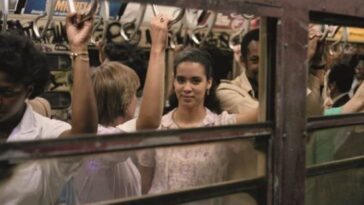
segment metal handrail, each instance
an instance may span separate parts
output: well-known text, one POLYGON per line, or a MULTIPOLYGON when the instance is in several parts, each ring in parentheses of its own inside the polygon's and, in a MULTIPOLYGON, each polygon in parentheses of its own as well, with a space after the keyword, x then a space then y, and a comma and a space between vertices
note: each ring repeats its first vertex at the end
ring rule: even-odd
POLYGON ((135 37, 139 30, 142 24, 147 7, 147 4, 140 4, 137 17, 135 18, 130 22, 123 24, 122 24, 120 32, 121 36, 123 37, 125 41, 130 41, 135 38, 135 37), (131 24, 135 24, 135 27, 133 32, 130 36, 129 38, 127 34, 126 33, 126 27, 131 24))
POLYGON ((40 39, 41 39, 45 36, 49 26, 53 18, 55 8, 56 0, 47 0, 46 3, 46 11, 41 15, 36 18, 33 22, 33 28, 32 26, 35 36, 35 38, 40 39), (46 17, 47 15, 47 20, 45 25, 41 33, 40 33, 38 25, 38 21, 42 18, 46 17))
POLYGON ((332 116, 324 116, 309 118, 307 123, 306 128, 308 132, 312 132, 316 130, 328 129, 331 128, 348 126, 361 125, 364 123, 364 113, 351 113, 353 114, 348 114, 332 116))
POLYGON ((319 41, 323 41, 327 38, 329 31, 329 26, 327 25, 323 25, 324 30, 321 37, 320 37, 319 41))
POLYGON ((236 32, 231 35, 229 39, 229 45, 230 49, 234 49, 234 39, 239 36, 248 32, 250 29, 251 19, 253 18, 247 19, 249 18, 244 17, 244 20, 242 28, 240 29, 236 32))
POLYGON ((7 22, 9 11, 9 4, 8 0, 0 0, 1 6, 0 4, 1 10, 1 18, 3 22, 2 23, 2 30, 5 31, 7 30, 7 22))
MULTIPOLYGON (((184 16, 186 10, 185 9, 181 9, 176 17, 171 20, 170 23, 171 26, 179 22, 184 16)), ((155 16, 159 15, 159 13, 156 5, 154 4, 152 4, 152 9, 154 16, 155 16)))
MULTIPOLYGON (((186 12, 186 9, 181 9, 178 13, 176 17, 171 20, 169 24, 170 24, 170 28, 175 24, 182 20, 186 12)), ((176 42, 175 44, 174 39, 175 37, 177 32, 173 34, 171 30, 168 34, 170 38, 169 44, 170 48, 175 49, 176 47, 176 42)), ((153 15, 156 16, 160 15, 159 14, 157 7, 155 4, 150 5, 152 6, 153 15)), ((178 30, 179 32, 182 29, 183 25, 183 23, 182 22, 178 30)), ((178 11, 177 9, 176 11, 178 11)))
POLYGON ((266 177, 255 177, 257 178, 243 179, 215 183, 212 185, 208 185, 200 186, 182 190, 168 192, 160 194, 149 195, 141 197, 122 199, 111 200, 109 201, 99 202, 98 205, 130 205, 161 204, 166 204, 170 205, 175 204, 180 204, 200 200, 209 199, 217 197, 221 197, 232 194, 244 192, 249 193, 249 192, 253 193, 259 190, 264 190, 266 186, 267 182, 266 177))
MULTIPOLYGON (((77 23, 81 23, 87 20, 88 20, 94 16, 98 9, 99 1, 101 0, 92 0, 90 9, 82 15, 80 22, 77 23)), ((68 7, 70 12, 72 13, 76 12, 76 8, 73 0, 68 0, 68 7)))
POLYGON ((316 165, 308 166, 306 169, 306 177, 314 177, 327 174, 334 173, 340 171, 349 170, 347 169, 363 168, 364 166, 364 156, 356 156, 358 157, 353 157, 348 159, 338 160, 337 160, 330 162, 323 163, 316 165))
POLYGON ((242 14, 243 17, 247 20, 251 20, 255 18, 256 18, 256 16, 252 14, 242 14))
POLYGON ((230 141, 235 140, 268 139, 272 133, 271 122, 255 124, 198 128, 178 130, 169 130, 149 132, 125 133, 106 135, 91 135, 75 136, 71 138, 53 139, 48 140, 26 141, 0 143, 0 161, 14 161, 16 162, 29 160, 49 158, 68 157, 91 154, 102 153, 125 151, 141 149, 162 147, 169 146, 179 146, 193 144, 230 141))
POLYGON ((347 27, 343 27, 342 33, 339 39, 330 45, 329 49, 329 53, 330 55, 341 54, 344 52, 344 48, 346 47, 348 40, 348 29, 347 27), (343 43, 343 45, 338 45, 341 43, 343 43))
POLYGON ((109 0, 102 0, 102 2, 100 5, 100 15, 101 17, 96 24, 93 29, 91 39, 91 43, 96 44, 96 40, 93 34, 96 32, 98 27, 102 24, 103 24, 103 30, 102 37, 101 41, 105 41, 107 33, 108 25, 109 25, 110 13, 110 9, 109 0))
MULTIPOLYGON (((207 40, 208 36, 212 31, 213 27, 214 26, 217 19, 217 12, 213 11, 210 11, 210 15, 206 24, 200 26, 198 25, 195 26, 189 34, 194 43, 195 43, 198 45, 199 45, 203 42, 207 40), (196 32, 200 30, 204 29, 207 28, 206 33, 205 31, 205 36, 200 40, 197 38, 196 33, 196 32)), ((187 21, 187 18, 186 19, 187 21)))
POLYGON ((177 34, 181 32, 183 28, 184 24, 182 22, 176 32, 170 31, 168 34, 170 38, 169 45, 171 49, 176 49, 178 42, 175 42, 175 37, 176 39, 177 34))

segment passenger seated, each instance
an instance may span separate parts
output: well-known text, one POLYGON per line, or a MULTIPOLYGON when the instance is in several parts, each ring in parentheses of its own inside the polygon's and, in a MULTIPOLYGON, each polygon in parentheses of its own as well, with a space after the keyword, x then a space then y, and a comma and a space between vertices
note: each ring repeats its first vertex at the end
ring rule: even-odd
MULTIPOLYGON (((66 16, 66 29, 71 52, 75 54, 73 58, 73 66, 74 80, 73 93, 72 106, 74 111, 71 125, 64 122, 47 118, 35 113, 31 107, 25 103, 27 99, 32 99, 44 91, 50 76, 45 55, 38 50, 31 41, 23 36, 19 36, 12 33, 0 33, 0 137, 8 142, 37 140, 59 138, 88 133, 96 133, 97 127, 97 110, 94 95, 92 91, 89 63, 87 56, 87 45, 92 28, 92 19, 80 23, 80 14, 73 13, 66 16)), ((9 205, 23 205, 54 204, 63 186, 74 167, 78 165, 78 161, 66 159, 51 159, 53 160, 32 161, 22 164, 15 168, 12 176, 0 184, 0 204, 9 205)))

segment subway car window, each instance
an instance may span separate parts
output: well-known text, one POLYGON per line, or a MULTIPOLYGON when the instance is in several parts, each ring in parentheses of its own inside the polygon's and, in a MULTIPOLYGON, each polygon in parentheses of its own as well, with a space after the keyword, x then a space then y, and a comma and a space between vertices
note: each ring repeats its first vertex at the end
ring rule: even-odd
POLYGON ((307 93, 307 116, 310 117, 325 115, 335 115, 357 113, 362 110, 361 100, 359 95, 362 78, 363 52, 364 45, 363 32, 363 28, 337 25, 319 24, 311 24, 309 27, 308 60, 309 72, 308 70, 307 93))
POLYGON ((24 17, 10 13, 7 24, 2 24, 4 39, 0 53, 7 68, 0 70, 1 97, 6 99, 2 105, 6 107, 1 119, 7 129, 2 133, 5 153, 2 179, 8 179, 0 189, 0 204, 22 204, 30 202, 36 204, 75 204, 106 203, 110 200, 123 200, 174 192, 181 194, 196 189, 222 188, 227 185, 238 183, 248 188, 235 189, 220 196, 219 191, 212 192, 204 191, 200 198, 185 199, 187 204, 231 204, 242 203, 251 205, 266 204, 266 190, 268 141, 271 131, 269 124, 260 124, 256 128, 249 125, 267 121, 263 110, 259 110, 259 104, 265 104, 267 84, 265 76, 267 71, 261 66, 267 55, 259 49, 267 42, 260 39, 261 17, 249 14, 135 3, 126 3, 114 1, 47 1, 41 2, 28 0, 24 6, 24 17), (109 143, 121 135, 140 131, 134 138, 126 138, 120 142, 109 143), (173 134, 162 137, 142 137, 156 131, 166 131, 173 134), (225 134, 214 134, 211 128, 224 126, 225 134), (19 52, 18 58, 5 58, 9 52, 19 52), (177 137, 172 133, 185 129, 184 137, 177 137), (26 72, 22 71, 17 63, 25 61, 26 72), (197 129, 202 129, 202 134, 193 134, 197 129), (245 127, 236 126, 229 131, 228 126, 241 125, 245 127), (103 143, 103 135, 109 135, 103 143), (77 12, 67 14, 67 10, 77 12), (151 144, 152 148, 142 148, 151 144), (244 131, 232 131, 240 128, 244 131), (87 135, 84 140, 80 135, 87 135))
POLYGON ((0 204, 24 205, 49 204, 61 205, 88 204, 126 204, 245 205, 363 204, 363 141, 364 75, 364 3, 360 0, 347 0, 345 5, 338 7, 339 0, 315 2, 308 0, 298 2, 287 0, 214 1, 196 0, 147 1, 93 0, 12 0, 0 2, 0 204))
MULTIPOLYGON (((57 200, 57 204, 81 204, 100 203, 106 201, 127 199, 143 196, 154 196, 160 194, 167 194, 171 192, 184 191, 238 181, 263 179, 266 173, 258 172, 258 160, 256 156, 252 156, 251 152, 256 152, 257 145, 251 145, 254 138, 247 140, 236 140, 224 142, 206 143, 158 148, 99 154, 90 154, 80 157, 70 157, 51 160, 37 160, 40 164, 57 163, 66 166, 71 176, 67 180, 60 178, 54 177, 54 189, 52 194, 57 200)), ((256 186, 250 185, 248 189, 236 194, 215 198, 206 195, 205 200, 196 202, 190 202, 187 204, 212 204, 216 203, 227 204, 245 203, 250 204, 265 204, 265 182, 261 180, 256 186)), ((174 140, 178 142, 178 137, 168 136, 174 140)), ((14 174, 20 169, 16 167, 14 174)))
POLYGON ((335 128, 325 129, 314 131, 309 134, 310 143, 307 144, 307 157, 306 163, 308 166, 331 162, 335 160, 341 160, 351 158, 359 157, 364 154, 362 149, 356 145, 361 145, 364 139, 363 126, 361 125, 354 126, 350 126, 342 127, 335 128))
POLYGON ((357 205, 362 204, 364 201, 363 197, 360 193, 363 191, 363 186, 364 168, 353 168, 351 169, 343 170, 322 175, 318 176, 310 177, 306 179, 306 193, 305 204, 315 205, 316 204, 343 204, 346 202, 350 202, 350 204, 357 205))
POLYGON ((306 179, 306 204, 342 204, 346 201, 350 201, 350 204, 362 204, 364 201, 362 194, 359 194, 363 188, 364 170, 359 164, 358 159, 362 159, 364 154, 363 150, 361 148, 364 142, 364 134, 362 125, 357 125, 353 126, 349 126, 326 129, 318 130, 310 133, 309 137, 310 141, 307 145, 306 165, 307 165, 309 171, 306 179), (322 171, 317 171, 312 174, 312 169, 320 170, 322 171), (342 164, 342 166, 334 165, 336 163, 342 164))
MULTIPOLYGON (((361 123, 355 121, 355 116, 362 112, 361 86, 362 78, 363 40, 363 27, 348 26, 344 24, 352 24, 346 17, 335 19, 342 24, 335 24, 335 20, 328 23, 317 23, 309 25, 308 60, 308 70, 306 112, 308 118, 308 126, 309 132, 307 136, 306 151, 306 169, 305 204, 341 204, 345 203, 356 204, 363 204, 364 198, 359 193, 363 188, 363 168, 359 165, 364 153, 360 149, 363 144, 363 135, 361 123), (351 113, 353 117, 341 118, 351 113), (322 124, 313 129, 311 125, 317 125, 322 124), (332 124, 329 120, 333 120, 337 123, 332 124)), ((318 22, 318 18, 313 18, 318 22)))

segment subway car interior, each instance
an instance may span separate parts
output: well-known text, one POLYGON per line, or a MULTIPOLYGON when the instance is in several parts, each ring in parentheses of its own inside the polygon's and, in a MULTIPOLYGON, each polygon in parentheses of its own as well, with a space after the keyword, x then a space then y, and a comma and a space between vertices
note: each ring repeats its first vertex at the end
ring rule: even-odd
POLYGON ((364 37, 364 0, 330 1, 296 0, 0 0, 0 205, 73 205, 78 204, 163 205, 168 204, 207 205, 364 205, 364 113, 364 37))

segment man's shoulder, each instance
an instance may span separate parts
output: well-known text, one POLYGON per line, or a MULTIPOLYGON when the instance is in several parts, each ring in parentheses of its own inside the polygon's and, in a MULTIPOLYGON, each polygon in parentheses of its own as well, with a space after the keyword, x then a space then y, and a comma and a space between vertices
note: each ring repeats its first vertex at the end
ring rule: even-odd
POLYGON ((41 138, 56 138, 60 136, 64 131, 69 130, 71 129, 71 125, 69 123, 59 120, 55 119, 51 119, 47 117, 45 117, 36 113, 34 113, 36 121, 36 124, 40 131, 41 138))
POLYGON ((220 83, 217 88, 217 90, 229 89, 233 89, 236 88, 241 89, 238 83, 237 84, 233 78, 233 80, 223 79, 220 82, 220 83))
POLYGON ((8 141, 21 141, 34 140, 45 139, 56 138, 60 136, 60 134, 67 130, 68 130, 72 127, 68 123, 58 120, 51 119, 40 115, 35 112, 28 105, 25 112, 23 115, 22 119, 18 125, 14 128, 12 132, 8 138, 8 141))
POLYGON ((217 88, 216 93, 217 91, 217 95, 218 95, 237 94, 245 96, 249 95, 250 97, 249 91, 239 84, 236 83, 232 80, 222 80, 218 87, 217 88))

